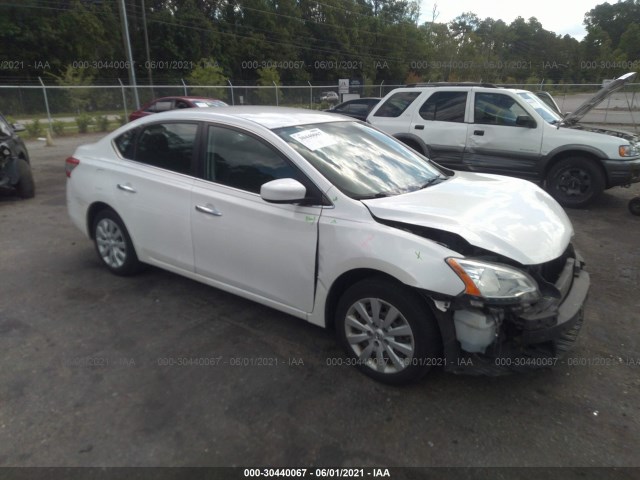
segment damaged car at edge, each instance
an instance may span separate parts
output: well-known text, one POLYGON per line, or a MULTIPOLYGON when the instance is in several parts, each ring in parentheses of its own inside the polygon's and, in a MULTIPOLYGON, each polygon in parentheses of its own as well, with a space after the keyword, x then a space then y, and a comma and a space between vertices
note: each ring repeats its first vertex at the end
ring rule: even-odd
POLYGON ((98 257, 114 274, 127 275, 137 272, 141 263, 154 265, 288 313, 322 327, 334 328, 348 357, 327 359, 327 365, 353 365, 379 381, 398 384, 417 379, 434 366, 450 371, 488 374, 550 366, 575 342, 582 323, 590 278, 572 244, 573 229, 564 211, 552 197, 531 182, 503 176, 452 171, 437 165, 393 138, 368 125, 340 115, 281 108, 231 107, 223 109, 194 109, 156 114, 121 128, 96 143, 79 147, 66 163, 68 211, 75 225, 94 241, 98 257))

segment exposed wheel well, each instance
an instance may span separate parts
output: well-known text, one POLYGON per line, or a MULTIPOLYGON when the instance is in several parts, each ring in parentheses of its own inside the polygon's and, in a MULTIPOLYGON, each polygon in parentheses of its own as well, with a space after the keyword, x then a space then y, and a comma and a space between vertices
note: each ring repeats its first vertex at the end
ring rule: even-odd
POLYGON ((424 150, 422 146, 419 142, 413 139, 404 137, 396 137, 397 139, 409 147, 415 150, 419 153, 424 155, 428 154, 424 150))
POLYGON ((597 156, 589 152, 577 150, 571 150, 567 151, 564 151, 557 154, 548 161, 545 168, 542 180, 544 183, 551 169, 559 162, 567 158, 574 157, 581 157, 587 159, 597 166, 597 167, 601 172, 605 180, 606 188, 609 188, 609 179, 606 171, 599 160, 600 160, 597 156))
POLYGON ((94 240, 93 224, 96 217, 99 212, 103 210, 114 210, 108 204, 101 202, 96 202, 89 207, 87 214, 87 230, 91 239, 94 240))
POLYGON ((325 305, 325 320, 327 329, 334 329, 335 315, 338 303, 343 293, 352 285, 367 278, 376 277, 381 277, 394 282, 401 284, 396 278, 381 271, 370 269, 356 269, 344 273, 338 277, 331 287, 325 305))

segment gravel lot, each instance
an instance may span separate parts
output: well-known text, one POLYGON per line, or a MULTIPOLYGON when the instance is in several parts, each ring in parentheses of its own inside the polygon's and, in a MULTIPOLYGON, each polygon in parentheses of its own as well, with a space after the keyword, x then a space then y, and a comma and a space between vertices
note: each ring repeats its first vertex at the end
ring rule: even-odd
MULTIPOLYGON (((77 145, 99 137, 59 138, 53 148, 29 141, 37 189, 36 198, 25 201, 6 196, 0 199, 0 369, 0 466, 335 466, 516 466, 639 467, 640 421, 640 219, 627 212, 627 200, 640 193, 640 186, 607 191, 591 209, 569 212, 576 231, 575 242, 586 260, 593 280, 585 325, 575 351, 553 369, 499 378, 457 376, 435 371, 418 384, 402 388, 381 386, 349 367, 327 366, 328 359, 343 356, 331 334, 281 313, 155 268, 133 278, 117 278, 102 268, 89 240, 73 227, 66 216, 64 162, 77 145), (221 359, 227 365, 177 365, 195 360, 203 364, 221 359), (268 364, 240 366, 244 362, 268 364)), ((636 478, 633 471, 616 471, 617 478, 636 478)))

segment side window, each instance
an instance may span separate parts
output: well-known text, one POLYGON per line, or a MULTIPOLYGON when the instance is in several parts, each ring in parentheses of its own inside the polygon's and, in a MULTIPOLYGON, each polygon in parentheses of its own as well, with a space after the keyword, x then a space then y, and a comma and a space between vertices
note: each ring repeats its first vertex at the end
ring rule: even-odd
POLYGON ((158 101, 150 105, 145 111, 155 113, 160 112, 167 111, 172 109, 172 104, 173 102, 169 100, 165 101, 158 101))
POLYGON ((198 128, 197 123, 165 123, 161 124, 154 124, 141 129, 137 136, 135 154, 133 160, 157 167, 184 174, 190 174, 194 147, 198 128))
POLYGON ((135 159, 135 140, 137 129, 130 129, 116 138, 114 141, 115 146, 118 151, 124 158, 132 160, 135 159))
POLYGON ((261 185, 274 179, 293 178, 305 183, 301 173, 272 148, 261 141, 247 134, 231 129, 215 126, 209 126, 207 136, 207 146, 205 162, 204 177, 207 180, 255 193, 259 193, 261 185))
POLYGON ((369 112, 369 107, 365 104, 359 103, 355 103, 351 105, 351 107, 350 112, 356 114, 365 115, 369 112))
POLYGON ((399 92, 390 96, 376 112, 374 116, 377 117, 397 117, 401 115, 421 93, 420 91, 414 91, 410 92, 399 92))
POLYGON ((434 92, 425 102, 421 107, 419 113, 422 118, 426 120, 453 122, 464 122, 465 111, 467 98, 467 92, 443 92, 434 92))
POLYGON ((474 123, 481 124, 511 126, 517 126, 516 121, 518 116, 529 116, 525 109, 512 97, 504 94, 496 93, 476 93, 474 105, 474 123))

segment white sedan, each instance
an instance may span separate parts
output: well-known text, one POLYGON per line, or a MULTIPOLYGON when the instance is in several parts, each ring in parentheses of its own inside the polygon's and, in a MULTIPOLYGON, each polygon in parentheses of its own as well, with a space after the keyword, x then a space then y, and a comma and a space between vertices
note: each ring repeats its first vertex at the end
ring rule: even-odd
POLYGON ((400 383, 416 379, 432 367, 440 366, 449 371, 496 374, 508 370, 549 366, 577 339, 590 280, 570 242, 574 230, 561 207, 548 195, 532 183, 507 177, 450 171, 435 164, 377 129, 343 116, 296 109, 256 107, 231 107, 223 109, 192 109, 159 113, 122 127, 94 144, 79 147, 66 162, 68 211, 75 225, 94 241, 99 258, 114 274, 127 275, 137 272, 142 264, 151 264, 269 306, 323 327, 334 327, 348 355, 332 363, 352 364, 381 382, 400 383))

